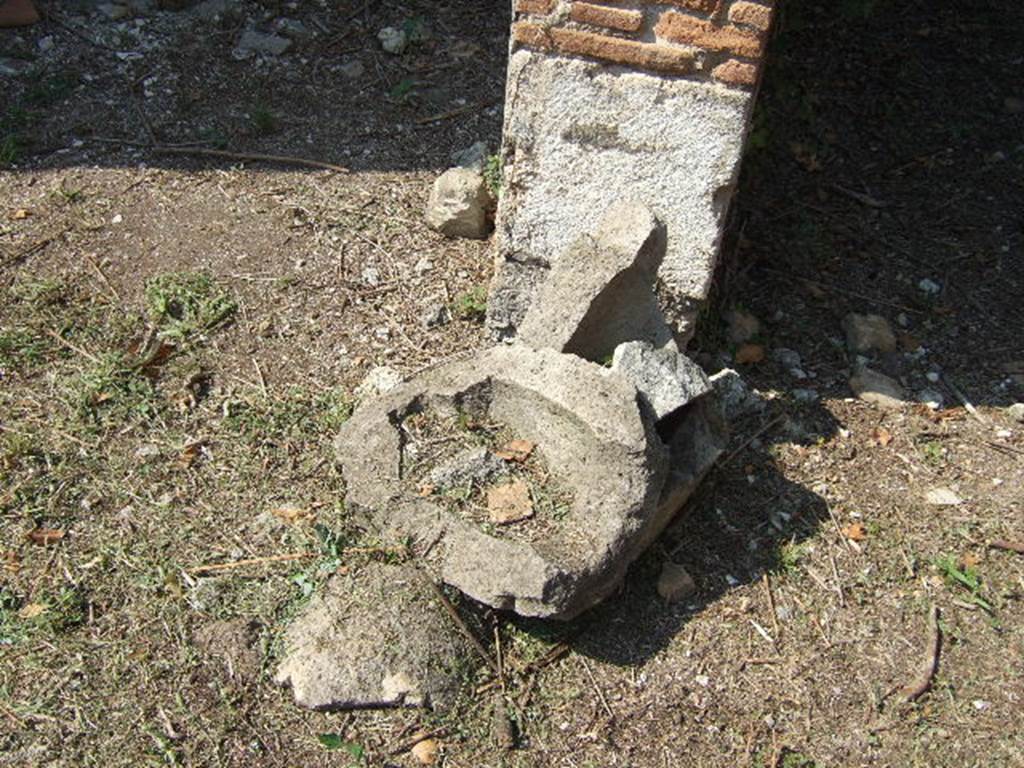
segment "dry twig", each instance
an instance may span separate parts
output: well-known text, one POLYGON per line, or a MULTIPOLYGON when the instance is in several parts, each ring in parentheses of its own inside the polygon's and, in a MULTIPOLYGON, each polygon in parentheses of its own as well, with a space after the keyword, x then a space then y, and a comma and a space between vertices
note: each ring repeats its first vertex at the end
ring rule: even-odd
POLYGON ((763 574, 763 582, 771 614, 773 628, 775 632, 775 636, 779 637, 781 633, 775 601, 769 575, 767 571, 763 574))
POLYGON ((349 169, 336 165, 319 161, 286 155, 254 153, 243 153, 221 150, 192 147, 180 147, 164 145, 153 146, 151 150, 158 154, 209 157, 244 161, 273 163, 309 167, 330 170, 342 173, 348 173, 349 169))
POLYGON ((585 658, 580 655, 580 659, 587 674, 593 686, 604 709, 609 717, 614 719, 614 714, 609 705, 603 691, 598 684, 589 664, 585 658))
POLYGON ((1024 554, 1024 542, 1017 542, 1006 540, 993 540, 987 545, 991 548, 1005 551, 1014 552, 1018 554, 1024 554))
POLYGON ((445 610, 461 632, 470 642, 478 654, 492 671, 500 677, 499 667, 476 636, 465 623, 454 606, 437 583, 423 574, 423 579, 430 587, 445 610))
POLYGON ((224 563, 219 563, 197 566, 188 570, 188 574, 193 575, 234 569, 253 565, 282 562, 286 562, 315 557, 317 553, 307 552, 302 552, 247 559, 224 563))
POLYGON ((922 663, 918 678, 912 683, 903 689, 903 694, 905 702, 913 702, 931 688, 932 680, 937 669, 941 643, 941 635, 938 620, 939 612, 937 606, 933 605, 929 614, 930 636, 925 658, 922 663))
POLYGON ((99 364, 100 360, 89 352, 71 343, 55 332, 49 329, 45 329, 46 333, 68 349, 86 358, 95 364, 99 364))

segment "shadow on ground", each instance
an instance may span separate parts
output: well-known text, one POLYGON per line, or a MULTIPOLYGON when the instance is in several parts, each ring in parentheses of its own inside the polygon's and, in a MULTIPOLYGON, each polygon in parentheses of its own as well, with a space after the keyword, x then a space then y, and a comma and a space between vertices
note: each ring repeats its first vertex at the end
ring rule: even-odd
POLYGON ((216 15, 207 9, 212 3, 163 3, 183 10, 115 20, 95 11, 97 2, 41 3, 47 10, 45 21, 28 28, 0 32, 0 166, 20 171, 77 166, 137 166, 194 169, 211 161, 153 152, 153 144, 296 156, 364 172, 447 168, 450 153, 482 139, 496 145, 499 140, 509 24, 509 4, 485 0, 455 3, 422 2, 338 2, 330 6, 225 0, 216 15), (249 27, 290 41, 288 50, 278 55, 253 55, 239 59, 238 42, 249 27), (421 37, 400 56, 383 52, 377 38, 378 31, 390 25, 421 37))

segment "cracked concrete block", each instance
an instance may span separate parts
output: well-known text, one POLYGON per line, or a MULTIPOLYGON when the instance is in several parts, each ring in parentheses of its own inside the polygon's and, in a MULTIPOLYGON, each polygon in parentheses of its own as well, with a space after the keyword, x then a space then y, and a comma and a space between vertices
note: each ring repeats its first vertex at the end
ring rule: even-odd
POLYGON ((431 369, 378 399, 361 404, 341 430, 335 444, 347 486, 347 508, 360 515, 386 539, 408 539, 418 559, 449 584, 482 603, 524 615, 568 619, 597 603, 617 587, 627 568, 668 522, 660 507, 669 456, 632 384, 600 366, 571 355, 517 345, 495 348, 431 369), (485 423, 504 423, 515 437, 532 442, 556 480, 571 492, 568 508, 557 516, 537 510, 529 522, 493 529, 459 515, 435 497, 425 497, 410 486, 410 468, 423 452, 411 452, 409 421, 432 413, 485 423))
POLYGON ((285 656, 274 678, 278 684, 291 686, 297 704, 317 710, 401 706, 445 707, 453 700, 459 689, 461 674, 473 653, 413 566, 376 563, 333 577, 286 630, 284 639, 285 656))
POLYGON ((574 354, 592 361, 600 361, 610 356, 618 345, 627 341, 644 340, 661 347, 673 339, 659 306, 653 287, 659 265, 664 255, 665 229, 644 205, 630 201, 619 201, 608 209, 593 233, 583 233, 550 269, 519 329, 519 339, 526 344, 574 354))

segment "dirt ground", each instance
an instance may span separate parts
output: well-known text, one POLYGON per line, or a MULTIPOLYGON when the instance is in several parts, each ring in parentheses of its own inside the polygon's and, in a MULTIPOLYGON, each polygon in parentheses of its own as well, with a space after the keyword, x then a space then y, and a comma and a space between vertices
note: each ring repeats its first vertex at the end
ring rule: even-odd
POLYGON ((0 350, 0 766, 281 766, 416 765, 407 745, 418 730, 434 734, 444 766, 1024 766, 1024 556, 990 544, 1024 542, 1024 428, 1006 409, 1024 397, 1024 91, 1021 52, 1024 6, 1007 2, 786 2, 776 33, 714 297, 690 351, 710 370, 732 365, 768 399, 765 410, 736 422, 729 451, 676 522, 635 566, 619 595, 570 625, 539 624, 481 612, 474 624, 509 672, 503 702, 516 725, 515 749, 503 749, 492 730, 496 686, 480 671, 454 711, 305 712, 272 682, 284 626, 334 569, 357 568, 375 542, 349 520, 329 445, 368 370, 386 364, 404 373, 488 342, 479 318, 492 260, 488 242, 448 241, 425 228, 422 212, 431 183, 455 149, 499 140, 509 16, 504 2, 242 2, 218 20, 172 10, 116 21, 65 4, 34 28, 0 34, 0 350), (849 312, 883 314, 897 330, 902 350, 872 363, 917 391, 932 388, 945 402, 886 410, 852 398, 841 320, 849 312), (305 30, 282 55, 239 60, 231 54, 247 22, 269 29, 280 19, 302 20, 305 30), (300 156, 349 168, 349 172, 155 152, 152 145, 300 156), (737 306, 759 317, 764 361, 738 364, 722 317, 737 306), (691 602, 666 605, 654 590, 661 563, 670 557, 694 574, 700 591, 691 602), (432 31, 400 57, 381 53, 375 33, 388 24, 432 31), (941 643, 931 687, 911 703, 905 699, 931 658, 932 608, 941 643), (806 379, 797 381, 773 356, 779 348, 798 352, 806 379), (447 307, 451 321, 428 329, 424 319, 447 307), (936 489, 955 493, 952 505, 927 502, 936 489))

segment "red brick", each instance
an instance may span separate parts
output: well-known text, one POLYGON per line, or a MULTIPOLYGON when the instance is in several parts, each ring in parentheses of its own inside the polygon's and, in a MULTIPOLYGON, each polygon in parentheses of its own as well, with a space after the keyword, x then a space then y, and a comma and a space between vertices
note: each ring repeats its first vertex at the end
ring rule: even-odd
POLYGON ((643 21, 643 13, 639 11, 622 9, 595 5, 583 2, 573 2, 571 6, 570 19, 575 22, 629 32, 636 32, 641 28, 643 21))
POLYGON ((713 69, 712 78, 717 81, 730 85, 743 86, 753 86, 757 80, 757 66, 751 63, 735 60, 727 60, 713 69))
POLYGON ((772 7, 742 0, 741 0, 732 4, 729 10, 728 18, 733 23, 749 25, 765 32, 770 27, 772 16, 772 7))
POLYGON ((734 26, 718 26, 708 21, 674 11, 665 11, 655 25, 655 34, 672 42, 694 46, 712 51, 722 51, 746 58, 756 58, 761 55, 763 46, 760 35, 734 26))
POLYGON ((520 13, 545 15, 551 12, 555 6, 556 0, 516 0, 515 5, 515 12, 520 13))
POLYGON ((690 52, 661 44, 644 43, 592 33, 555 27, 549 28, 531 22, 519 22, 513 25, 513 39, 519 44, 542 50, 595 58, 614 63, 672 74, 686 74, 693 70, 693 56, 690 52))

